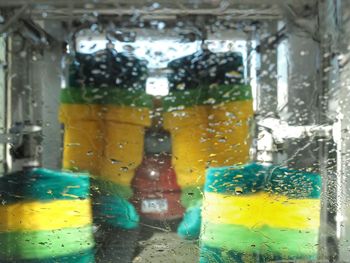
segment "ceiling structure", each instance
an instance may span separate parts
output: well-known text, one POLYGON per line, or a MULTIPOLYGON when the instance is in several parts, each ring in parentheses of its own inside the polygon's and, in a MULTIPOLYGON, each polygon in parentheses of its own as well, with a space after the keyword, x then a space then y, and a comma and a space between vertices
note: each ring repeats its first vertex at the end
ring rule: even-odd
POLYGON ((227 0, 223 1, 217 0, 175 0, 144 1, 134 0, 54 0, 0 0, 0 8, 19 8, 24 5, 27 7, 27 12, 36 17, 43 17, 47 19, 63 19, 69 17, 78 17, 84 15, 110 15, 114 16, 129 15, 135 15, 156 17, 164 17, 184 15, 199 15, 230 16, 233 20, 252 19, 256 19, 260 20, 265 19, 279 19, 285 7, 291 7, 292 9, 310 7, 314 6, 316 0, 227 0))
MULTIPOLYGON (((55 39, 62 41, 70 41, 80 29, 91 29, 93 25, 98 25, 96 31, 105 34, 106 31, 115 32, 121 29, 134 30, 138 28, 144 30, 151 29, 158 29, 159 22, 165 23, 166 27, 155 34, 159 36, 164 36, 167 30, 180 30, 175 33, 181 35, 190 31, 200 35, 197 39, 208 39, 210 35, 227 30, 234 30, 235 34, 229 33, 240 39, 255 31, 266 21, 278 21, 289 16, 298 16, 305 17, 313 15, 317 6, 317 0, 157 0, 73 0, 0 0, 0 33, 14 31, 21 27, 31 26, 29 31, 38 31, 40 36, 45 35, 41 32, 44 27, 45 31, 55 39), (47 21, 57 22, 63 25, 64 31, 56 32, 55 28, 44 26, 47 21)), ((273 36, 279 32, 270 32, 273 36)))

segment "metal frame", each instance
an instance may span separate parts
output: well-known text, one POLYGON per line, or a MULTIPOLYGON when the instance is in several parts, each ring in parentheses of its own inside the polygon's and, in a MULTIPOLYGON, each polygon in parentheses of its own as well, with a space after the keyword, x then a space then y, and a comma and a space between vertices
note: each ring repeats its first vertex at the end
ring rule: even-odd
MULTIPOLYGON (((222 19, 241 20, 271 20, 267 32, 277 28, 276 24, 285 14, 288 19, 290 61, 289 76, 288 113, 304 111, 304 117, 300 119, 293 116, 280 115, 289 125, 304 127, 311 125, 329 128, 332 124, 328 115, 330 111, 328 97, 333 85, 337 85, 340 89, 337 99, 341 100, 349 97, 350 75, 350 63, 345 64, 340 75, 340 83, 333 84, 328 68, 338 70, 339 65, 335 56, 340 49, 345 55, 349 55, 348 50, 339 47, 338 34, 343 33, 346 43, 350 43, 350 21, 345 19, 346 14, 340 14, 340 2, 344 4, 343 10, 350 9, 350 4, 340 0, 307 0, 286 0, 282 2, 278 0, 229 0, 225 6, 220 6, 220 1, 198 1, 189 5, 186 1, 159 1, 159 6, 145 7, 143 2, 137 0, 119 1, 109 0, 99 1, 98 7, 87 0, 38 0, 34 1, 22 0, 0 0, 0 7, 19 8, 18 14, 29 13, 35 18, 45 21, 47 30, 52 31, 52 24, 47 20, 66 20, 71 23, 74 18, 84 15, 93 16, 95 11, 98 16, 113 16, 134 15, 136 10, 137 15, 149 20, 160 19, 176 20, 177 16, 204 15, 214 15, 222 19), (341 17, 345 20, 342 28, 338 28, 341 17), (303 9, 306 5, 312 7, 308 13, 303 9)), ((350 142, 349 135, 350 115, 350 103, 342 103, 339 114, 341 139, 338 144, 338 166, 340 174, 335 174, 335 164, 327 154, 334 149, 334 143, 319 134, 299 140, 295 146, 295 141, 287 142, 287 162, 297 168, 310 168, 316 163, 323 178, 322 217, 320 244, 320 260, 337 260, 328 248, 330 239, 337 239, 335 231, 335 208, 332 199, 336 199, 337 214, 344 217, 338 226, 339 240, 339 262, 346 262, 350 257, 350 209, 348 204, 350 197, 350 142), (303 161, 294 162, 297 155, 302 155, 303 161), (337 185, 336 180, 342 183, 337 185)), ((44 149, 42 162, 45 167, 58 168, 61 140, 59 123, 47 126, 47 122, 57 117, 58 95, 60 86, 59 73, 59 64, 54 64, 55 71, 46 70, 42 81, 37 82, 35 78, 48 65, 52 65, 52 55, 59 57, 61 53, 60 47, 56 42, 51 49, 45 51, 41 62, 32 62, 32 82, 39 97, 43 102, 43 110, 37 113, 39 119, 43 120, 44 149)), ((260 80, 259 95, 277 97, 276 89, 270 87, 278 87, 274 80, 262 75, 260 80)), ((269 112, 277 112, 275 103, 258 103, 258 109, 265 115, 269 112)), ((277 55, 266 50, 267 60, 276 61, 277 55)), ((13 121, 10 109, 18 106, 10 101, 11 105, 7 109, 8 119, 13 121)), ((7 84, 9 91, 7 99, 12 98, 11 90, 14 84, 11 79, 7 84)), ((13 66, 11 57, 9 66, 13 66)), ((59 34, 64 34, 61 27, 59 34)), ((262 72, 269 69, 262 67, 262 72)))
MULTIPOLYGON (((6 133, 6 75, 5 71, 6 59, 6 41, 4 37, 0 37, 0 66, 1 64, 0 73, 0 134, 2 133, 6 133)), ((0 143, 0 175, 5 172, 6 159, 5 148, 6 150, 5 145, 0 143)))

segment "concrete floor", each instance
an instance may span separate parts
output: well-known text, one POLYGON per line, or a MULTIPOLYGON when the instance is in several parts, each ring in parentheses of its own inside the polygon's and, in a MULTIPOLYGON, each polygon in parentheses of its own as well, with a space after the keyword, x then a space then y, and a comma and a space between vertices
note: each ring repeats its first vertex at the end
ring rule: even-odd
POLYGON ((139 241, 139 248, 142 251, 134 258, 133 263, 195 263, 199 261, 199 250, 198 243, 193 241, 189 241, 183 240, 178 237, 176 233, 172 232, 155 232, 149 239, 145 240, 139 241))

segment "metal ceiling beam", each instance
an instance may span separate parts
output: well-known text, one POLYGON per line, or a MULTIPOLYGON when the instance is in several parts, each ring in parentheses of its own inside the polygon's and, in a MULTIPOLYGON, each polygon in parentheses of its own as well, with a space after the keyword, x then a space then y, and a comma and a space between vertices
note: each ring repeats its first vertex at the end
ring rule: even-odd
MULTIPOLYGON (((204 6, 214 7, 218 7, 223 6, 223 3, 226 5, 240 5, 244 6, 255 5, 261 6, 274 5, 278 5, 285 4, 295 6, 315 4, 317 0, 263 0, 265 1, 257 0, 231 0, 223 2, 222 1, 218 0, 207 0, 195 1, 179 0, 175 1, 169 0, 160 0, 156 3, 161 7, 172 7, 181 5, 184 6, 197 6, 200 8, 204 6)), ((151 7, 154 2, 152 1, 126 0, 121 0, 117 1, 113 0, 101 0, 97 3, 91 0, 74 0, 74 6, 84 5, 97 6, 105 5, 107 4, 117 6, 122 5, 143 7, 147 6, 151 7)), ((12 7, 21 5, 26 4, 38 4, 42 5, 63 6, 72 5, 72 0, 10 0, 12 1, 4 0, 0 0, 0 6, 6 7, 12 7)))
POLYGON ((246 10, 232 9, 223 10, 213 9, 193 9, 189 10, 179 9, 164 9, 151 11, 140 9, 141 10, 129 9, 96 9, 92 11, 84 9, 76 9, 72 10, 66 9, 50 9, 40 10, 36 9, 32 11, 32 15, 38 17, 42 17, 42 14, 45 13, 45 18, 58 19, 70 16, 74 18, 78 18, 84 15, 95 13, 96 14, 106 16, 138 15, 147 20, 155 20, 153 19, 165 20, 172 19, 176 15, 182 16, 191 15, 208 15, 220 17, 230 16, 230 19, 235 21, 240 20, 274 20, 282 18, 281 12, 276 8, 272 9, 267 9, 263 10, 251 9, 246 10))
POLYGON ((100 15, 131 15, 135 14, 142 15, 188 15, 192 14, 197 15, 214 15, 218 16, 229 15, 239 15, 243 14, 248 16, 257 15, 263 15, 278 16, 281 14, 279 9, 276 6, 271 8, 261 9, 254 8, 246 9, 220 9, 216 8, 210 9, 211 8, 203 9, 194 9, 190 10, 184 9, 172 9, 170 8, 154 10, 140 9, 127 9, 123 8, 107 9, 109 8, 99 9, 99 8, 91 10, 87 9, 76 8, 73 10, 69 10, 68 8, 58 9, 34 9, 33 13, 43 12, 57 14, 66 14, 69 12, 78 15, 86 14, 92 12, 92 11, 100 15))
POLYGON ((189 2, 185 0, 179 0, 175 1, 167 0, 159 0, 156 4, 152 1, 126 0, 113 1, 111 0, 100 0, 97 4, 90 0, 77 0, 73 1, 69 0, 0 0, 0 8, 13 7, 11 8, 19 7, 25 4, 29 5, 31 10, 35 13, 49 12, 58 15, 61 13, 65 14, 69 13, 78 14, 85 14, 91 12, 96 12, 99 14, 133 14, 137 13, 142 14, 162 15, 183 14, 195 14, 199 15, 203 14, 220 15, 245 15, 249 16, 263 15, 281 15, 285 6, 291 7, 295 9, 307 6, 315 6, 316 0, 266 0, 262 1, 258 0, 230 0, 223 2, 219 0, 209 0, 193 1, 189 2))

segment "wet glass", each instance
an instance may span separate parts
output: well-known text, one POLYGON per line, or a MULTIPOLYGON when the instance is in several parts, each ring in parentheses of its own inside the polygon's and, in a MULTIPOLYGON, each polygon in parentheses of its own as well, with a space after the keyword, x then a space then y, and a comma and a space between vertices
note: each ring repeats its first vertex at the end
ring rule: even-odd
POLYGON ((349 120, 348 94, 349 80, 349 24, 350 5, 345 0, 305 1, 203 1, 87 1, 13 0, 0 2, 0 242, 0 262, 79 262, 202 262, 348 262, 350 251, 348 236, 350 231, 348 182, 349 120))

